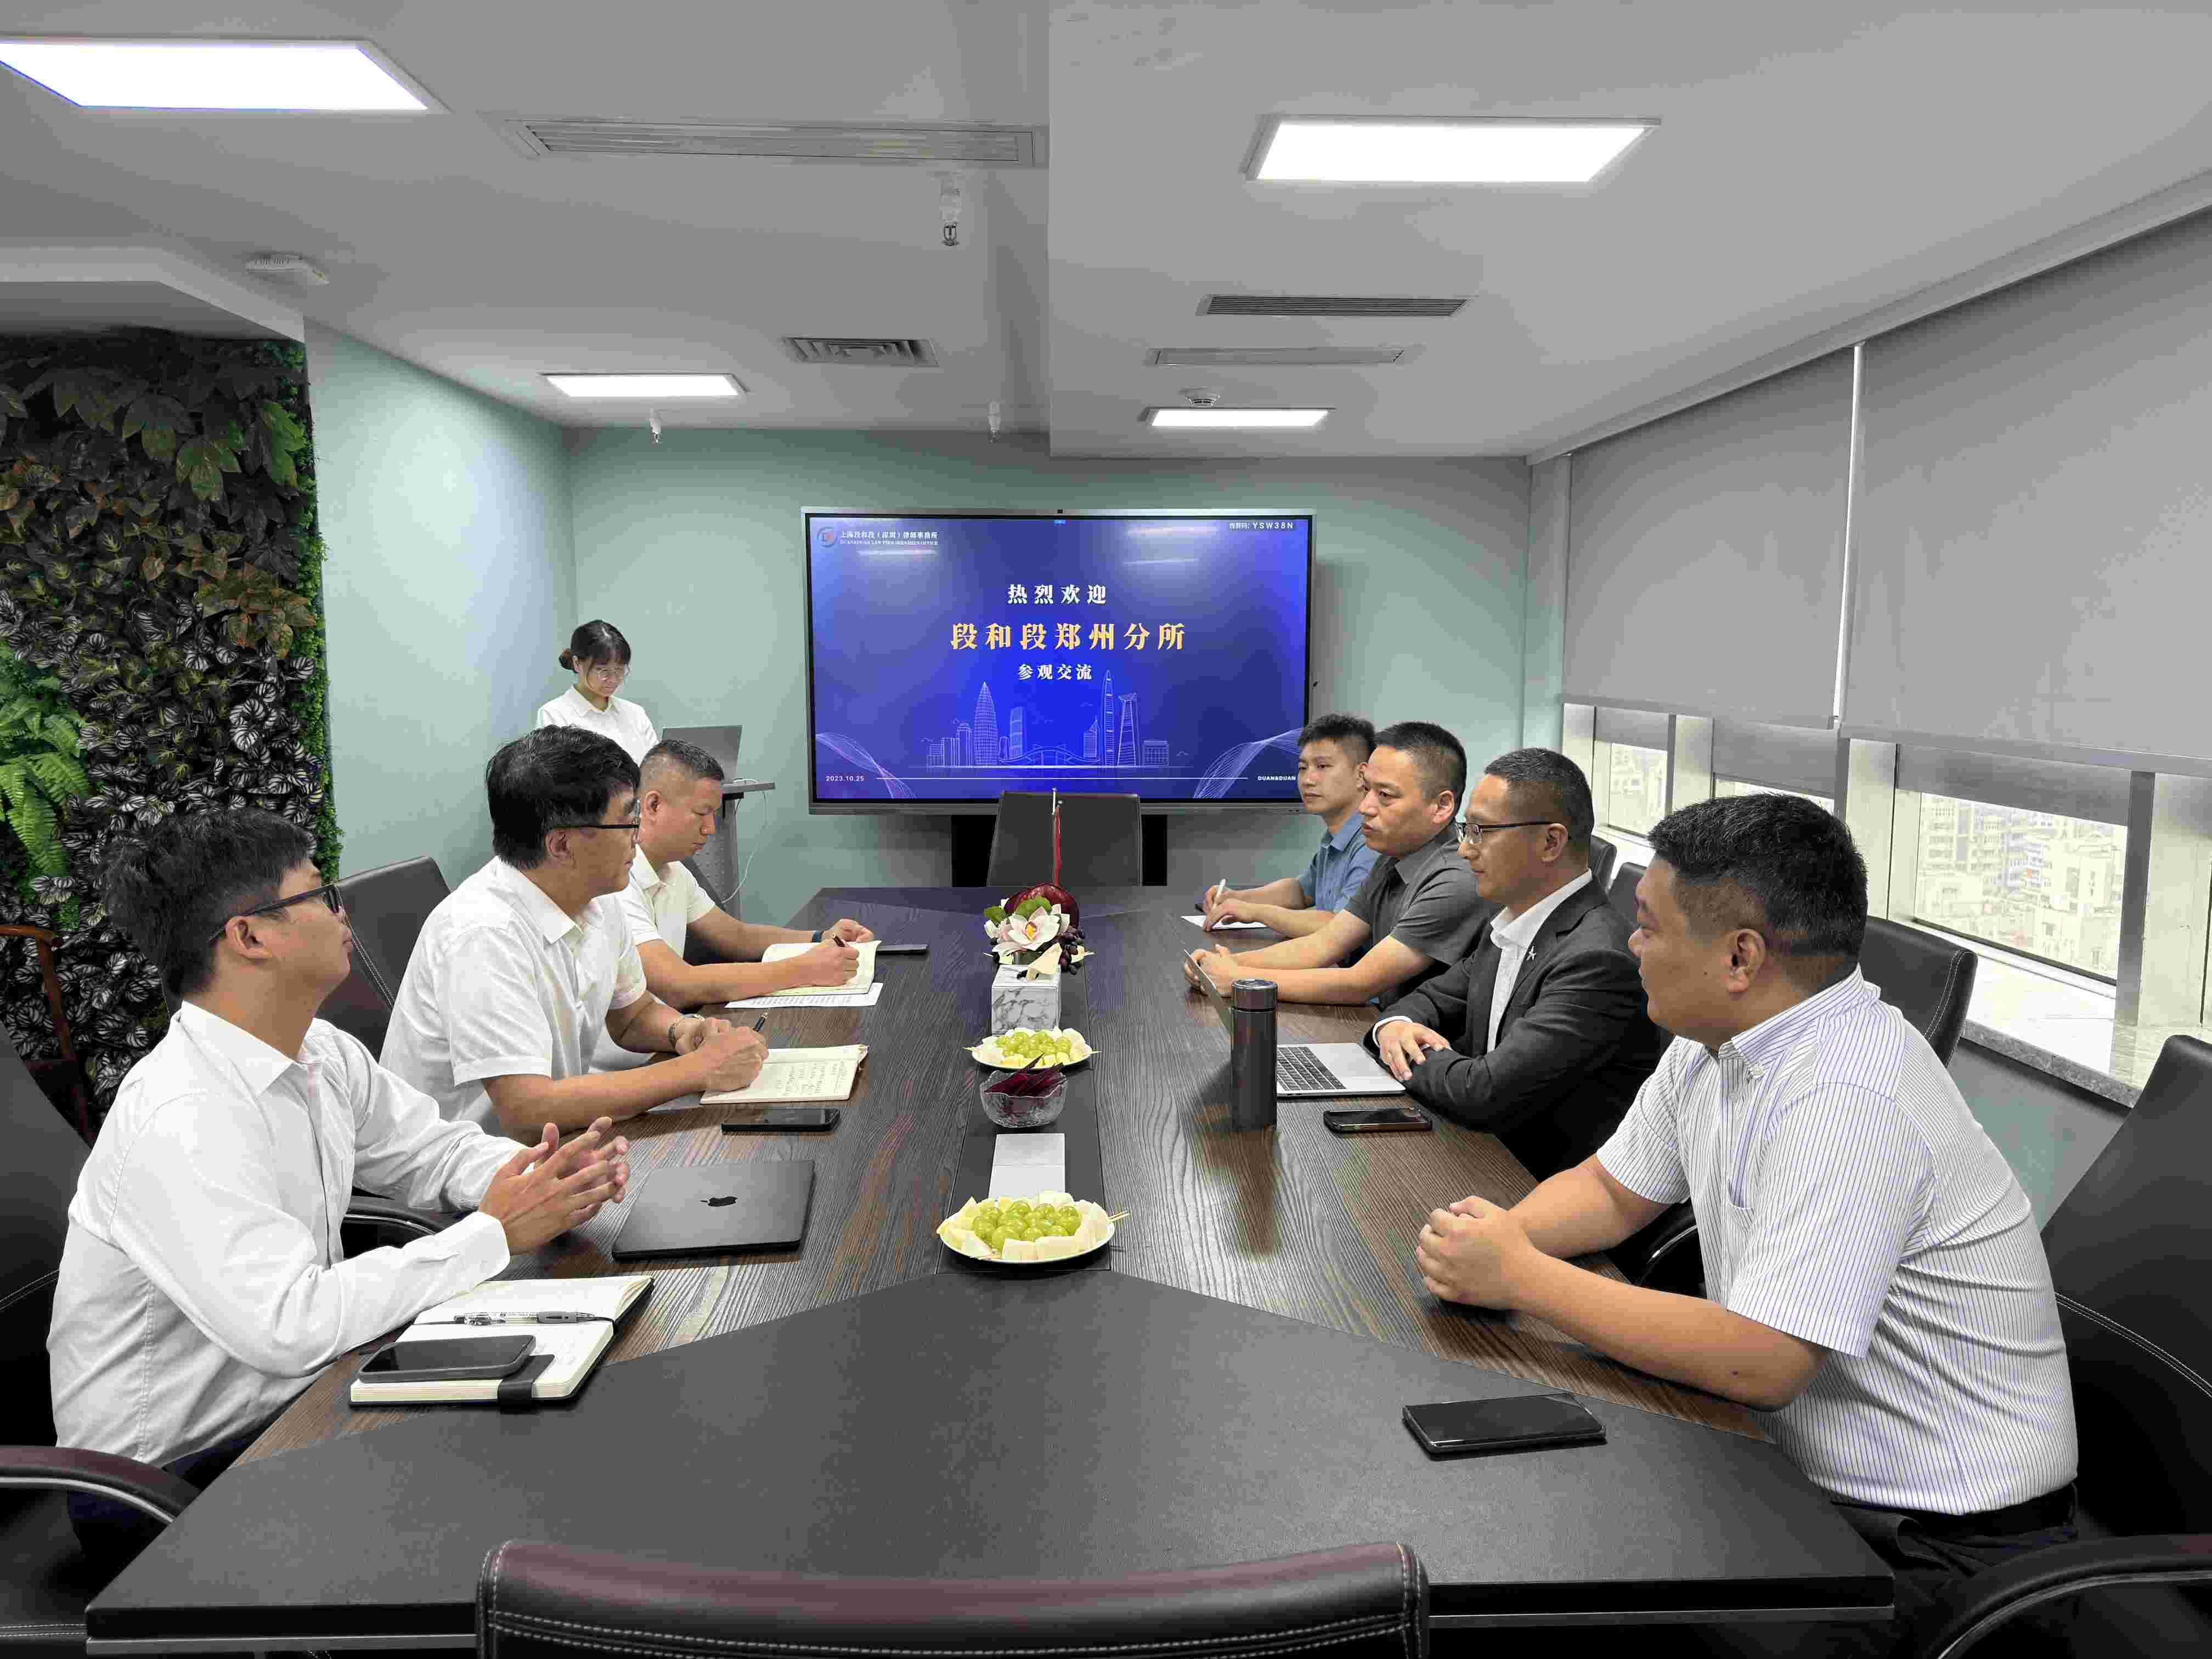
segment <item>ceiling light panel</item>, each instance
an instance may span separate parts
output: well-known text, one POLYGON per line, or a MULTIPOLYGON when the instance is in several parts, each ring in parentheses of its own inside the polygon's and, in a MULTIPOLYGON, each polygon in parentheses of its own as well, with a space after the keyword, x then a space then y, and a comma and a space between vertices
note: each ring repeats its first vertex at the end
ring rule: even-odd
POLYGON ((1156 429, 1254 430, 1306 429, 1318 426, 1331 411, 1324 408, 1237 408, 1215 406, 1159 408, 1146 410, 1146 421, 1156 429))
POLYGON ((590 374, 547 374, 545 377, 556 389, 573 398, 647 400, 734 398, 743 395, 742 387, 728 374, 672 373, 590 374))
POLYGON ((1590 183, 1656 123, 1639 120, 1439 119, 1271 117, 1263 121, 1247 172, 1258 182, 1392 185, 1576 185, 1590 183))
POLYGON ((0 37, 0 63, 71 102, 88 108, 201 112, 366 112, 420 113, 439 106, 366 42, 26 39, 0 37))

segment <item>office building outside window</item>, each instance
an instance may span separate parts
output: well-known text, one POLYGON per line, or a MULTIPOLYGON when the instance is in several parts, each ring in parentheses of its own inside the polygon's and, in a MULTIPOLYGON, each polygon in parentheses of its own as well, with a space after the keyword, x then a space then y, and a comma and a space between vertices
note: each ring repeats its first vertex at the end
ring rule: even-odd
POLYGON ((1922 796, 1914 919, 2104 980, 2117 978, 2126 835, 2123 827, 1932 794, 1922 796))
POLYGON ((1609 744, 1610 763, 1607 776, 1607 822, 1611 827, 1638 836, 1645 836, 1667 811, 1668 756, 1662 750, 1616 743, 1609 744))
POLYGON ((1834 802, 1832 797, 1729 779, 1717 780, 1716 794, 1721 797, 1735 797, 1762 794, 1791 795, 1812 802, 1832 814, 1834 811, 1834 802))

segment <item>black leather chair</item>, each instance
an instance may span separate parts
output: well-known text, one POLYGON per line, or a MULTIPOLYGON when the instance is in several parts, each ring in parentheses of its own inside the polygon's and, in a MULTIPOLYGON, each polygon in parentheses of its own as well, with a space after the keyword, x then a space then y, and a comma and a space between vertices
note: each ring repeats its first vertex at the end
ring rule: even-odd
POLYGON ((360 1039, 374 1054, 380 1054, 389 1018, 416 942, 428 915, 450 891, 434 859, 425 856, 385 866, 342 879, 338 885, 355 935, 355 953, 349 978, 325 1005, 322 1016, 360 1039))
MULTIPOLYGON (((0 1651, 24 1644, 82 1652, 85 1608, 106 1583, 82 1553, 67 1516, 65 1493, 79 1490, 116 1498, 167 1522, 197 1496, 198 1489, 161 1468, 108 1454, 54 1446, 46 1347, 70 1203, 88 1148, 48 1102, 11 1047, 0 1043, 0 1128, 9 1152, 0 1161, 0 1375, 18 1379, 6 1432, 12 1443, 0 1445, 0 1651)), ((435 1231, 444 1222, 384 1200, 356 1197, 341 1230, 349 1250, 435 1231)))
MULTIPOLYGON (((1141 798, 1134 794, 1079 794, 1060 793, 1061 856, 1060 885, 1081 899, 1086 888, 1136 886, 1142 882, 1141 798)), ((1053 879, 1052 794, 1042 792, 1008 792, 1000 795, 989 856, 988 882, 1007 891, 1053 879)))
POLYGON ((1608 902, 1615 910, 1633 923, 1637 907, 1636 890, 1647 871, 1647 866, 1632 863, 1620 864, 1608 887, 1608 902))
POLYGON ((2051 1548, 1977 1575, 1954 1592, 1925 1659, 1952 1659, 1970 1650, 2006 1654, 2008 1620, 2045 1601, 2083 1593, 2073 1645, 2082 1655, 2212 1653, 2212 1318, 2201 1288, 2212 1271, 2212 1237, 2203 1219, 2212 1196, 2212 1045, 2178 1036, 2167 1040, 2133 1110, 2043 1230, 2068 1352, 2081 1448, 2081 1541, 2051 1548))
MULTIPOLYGON (((1859 963, 1864 977, 1924 1036, 1940 1060, 1948 1066, 1959 1039, 1976 979, 1979 958, 1971 949, 1923 930, 1881 918, 1869 918, 1859 963)), ((1636 1285, 1686 1294, 1704 1294, 1704 1271, 1690 1205, 1675 1206, 1612 1251, 1616 1266, 1636 1285)))
POLYGON ((1619 851, 1616 845, 1594 833, 1590 837, 1590 869, 1593 884, 1601 889, 1607 888, 1615 866, 1619 851))
POLYGON ((712 1570, 520 1540, 493 1550, 481 1571, 477 1607, 477 1652, 487 1659, 569 1659, 592 1653, 637 1656, 790 1653, 841 1656, 841 1659, 904 1659, 912 1655, 1052 1654, 1064 1659, 1167 1653, 1177 1659, 1285 1652, 1311 1645, 1346 1659, 1425 1659, 1429 1592, 1424 1567, 1403 1545, 1362 1545, 1259 1562, 1087 1581, 892 1579, 712 1570))

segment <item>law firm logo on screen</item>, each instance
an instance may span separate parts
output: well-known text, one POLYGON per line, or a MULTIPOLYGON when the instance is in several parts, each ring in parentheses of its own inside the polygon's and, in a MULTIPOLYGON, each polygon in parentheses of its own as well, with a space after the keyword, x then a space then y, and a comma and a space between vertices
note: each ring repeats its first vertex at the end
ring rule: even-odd
POLYGON ((817 532, 817 544, 825 547, 834 545, 837 539, 837 532, 834 527, 825 527, 817 532))

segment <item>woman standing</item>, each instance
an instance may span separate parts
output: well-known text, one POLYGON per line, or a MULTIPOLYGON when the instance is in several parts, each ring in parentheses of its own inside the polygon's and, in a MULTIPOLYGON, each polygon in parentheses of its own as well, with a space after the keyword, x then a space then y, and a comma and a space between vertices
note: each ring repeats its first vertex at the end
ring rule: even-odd
POLYGON ((610 738, 639 763, 659 738, 653 722, 639 705, 612 695, 627 679, 632 654, 630 646, 619 629, 604 620, 591 620, 577 628, 558 661, 575 675, 575 684, 538 709, 535 726, 564 726, 581 728, 610 738))

